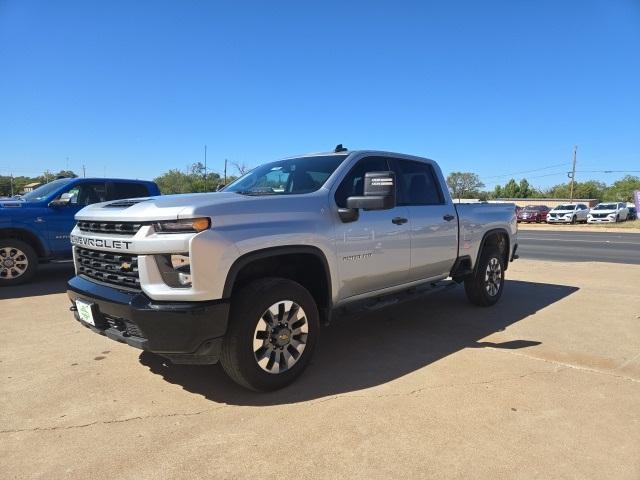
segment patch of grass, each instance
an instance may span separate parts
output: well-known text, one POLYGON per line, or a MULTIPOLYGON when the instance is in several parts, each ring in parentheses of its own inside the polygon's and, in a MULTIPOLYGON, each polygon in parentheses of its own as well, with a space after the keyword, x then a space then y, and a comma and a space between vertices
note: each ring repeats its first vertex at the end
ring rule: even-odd
POLYGON ((613 224, 599 224, 600 226, 604 226, 608 225, 611 227, 621 228, 636 229, 640 230, 640 220, 632 220, 634 221, 629 221, 621 222, 613 224))

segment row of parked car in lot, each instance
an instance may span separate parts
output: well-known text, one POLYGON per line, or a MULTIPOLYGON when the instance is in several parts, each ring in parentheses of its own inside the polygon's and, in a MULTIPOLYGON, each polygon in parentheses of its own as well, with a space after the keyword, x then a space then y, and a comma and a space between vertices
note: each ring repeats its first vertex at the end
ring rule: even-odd
POLYGON ((516 207, 517 213, 517 222, 538 223, 544 222, 549 223, 615 223, 628 220, 637 220, 637 211, 635 207, 628 207, 626 203, 622 202, 605 202, 599 204, 592 208, 582 203, 576 204, 565 204, 559 205, 553 208, 543 205, 531 205, 524 207, 516 207))

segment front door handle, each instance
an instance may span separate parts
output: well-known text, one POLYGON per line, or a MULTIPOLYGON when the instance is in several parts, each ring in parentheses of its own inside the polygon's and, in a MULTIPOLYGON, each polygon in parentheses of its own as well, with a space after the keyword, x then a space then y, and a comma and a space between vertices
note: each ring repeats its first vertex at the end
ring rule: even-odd
POLYGON ((451 214, 447 214, 443 216, 443 219, 446 221, 450 221, 454 219, 455 217, 455 216, 451 214))
POLYGON ((392 219, 392 223, 399 225, 406 223, 408 220, 407 218, 399 217, 395 217, 392 219))

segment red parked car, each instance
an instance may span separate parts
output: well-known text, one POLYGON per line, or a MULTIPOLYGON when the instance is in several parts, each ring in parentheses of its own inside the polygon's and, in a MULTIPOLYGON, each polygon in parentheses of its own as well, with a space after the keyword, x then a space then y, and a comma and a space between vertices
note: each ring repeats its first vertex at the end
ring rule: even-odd
POLYGON ((520 222, 527 222, 525 223, 534 222, 538 223, 542 222, 546 222, 547 213, 550 211, 550 208, 544 205, 530 205, 526 206, 517 213, 517 221, 520 222))

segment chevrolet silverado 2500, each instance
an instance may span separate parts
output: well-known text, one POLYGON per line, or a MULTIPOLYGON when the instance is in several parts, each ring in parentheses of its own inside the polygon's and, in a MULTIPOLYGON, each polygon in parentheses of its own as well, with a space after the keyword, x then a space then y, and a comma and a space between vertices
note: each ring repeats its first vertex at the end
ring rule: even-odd
POLYGON ((280 388, 294 380, 308 364, 318 339, 320 325, 345 309, 373 309, 416 294, 463 282, 469 301, 480 306, 494 305, 503 293, 505 269, 516 256, 517 222, 513 204, 453 204, 440 169, 434 161, 407 155, 376 151, 347 151, 340 146, 334 152, 289 158, 259 166, 217 193, 177 195, 94 204, 76 214, 77 224, 71 235, 77 276, 69 281, 68 292, 76 319, 97 333, 168 358, 174 363, 209 364, 220 361, 227 374, 241 385, 258 391, 280 388))

